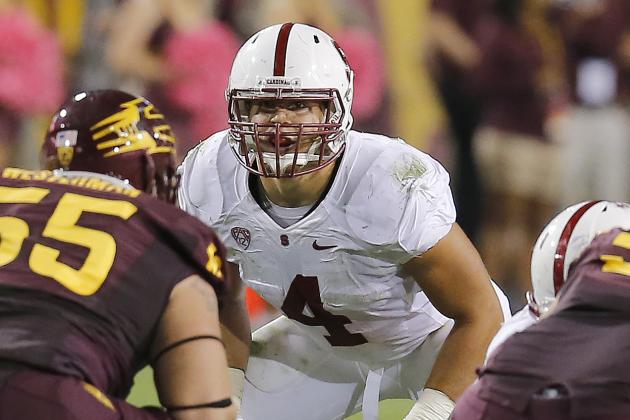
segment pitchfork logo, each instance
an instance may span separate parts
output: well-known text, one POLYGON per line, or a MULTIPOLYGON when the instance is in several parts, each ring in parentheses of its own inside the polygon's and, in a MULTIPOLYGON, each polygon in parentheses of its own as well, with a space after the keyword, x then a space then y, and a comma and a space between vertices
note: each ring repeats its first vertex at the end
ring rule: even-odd
POLYGON ((96 149, 105 151, 103 155, 106 158, 120 154, 139 150, 148 149, 149 154, 164 152, 168 153, 172 152, 175 140, 170 127, 166 124, 157 124, 164 121, 164 115, 160 113, 153 104, 146 104, 145 98, 137 98, 119 105, 120 111, 108 116, 89 128, 93 133, 92 138, 96 143, 96 149), (154 125, 150 127, 151 133, 147 132, 147 123, 141 124, 142 119, 151 120, 154 125), (160 145, 156 140, 161 140, 160 145))
POLYGON ((235 227, 231 229, 231 234, 235 241, 242 247, 246 250, 249 247, 251 239, 251 235, 249 230, 241 227, 235 227))

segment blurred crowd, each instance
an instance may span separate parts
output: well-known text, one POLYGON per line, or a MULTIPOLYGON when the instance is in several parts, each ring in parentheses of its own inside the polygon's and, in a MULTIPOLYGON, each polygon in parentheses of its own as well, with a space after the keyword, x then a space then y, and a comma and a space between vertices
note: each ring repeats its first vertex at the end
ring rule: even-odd
MULTIPOLYGON (((231 63, 242 41, 261 28, 274 23, 292 21, 312 24, 335 36, 356 73, 354 113, 356 130, 396 135, 437 157, 449 170, 458 211, 458 221, 480 251, 490 273, 512 299, 513 308, 520 307, 529 282, 530 251, 539 231, 558 209, 587 198, 630 202, 630 27, 630 1, 624 0, 317 0, 0 0, 0 166, 38 167, 38 151, 51 113, 71 94, 84 89, 115 88, 146 96, 168 115, 178 139, 179 159, 197 142, 228 125, 224 91, 231 63)), ((265 314, 265 305, 251 294, 252 311, 265 314)))

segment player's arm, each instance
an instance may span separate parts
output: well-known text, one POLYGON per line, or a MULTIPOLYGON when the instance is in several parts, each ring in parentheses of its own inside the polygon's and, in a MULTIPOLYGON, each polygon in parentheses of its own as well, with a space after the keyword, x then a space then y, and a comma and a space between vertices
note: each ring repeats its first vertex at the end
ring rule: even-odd
MULTIPOLYGON (((230 280, 230 286, 221 300, 222 304, 220 310, 221 329, 227 351, 234 396, 240 401, 242 395, 244 383, 244 373, 249 356, 249 349, 251 341, 251 328, 245 300, 245 287, 240 276, 239 269, 236 264, 225 261, 225 271, 230 280)), ((191 183, 196 182, 191 175, 191 171, 197 161, 204 163, 203 158, 197 159, 204 141, 189 151, 184 161, 177 170, 180 180, 179 188, 177 190, 177 206, 192 215, 204 220, 200 213, 200 209, 192 203, 188 193, 191 183)), ((220 194, 213 200, 221 199, 220 194)))
POLYGON ((217 297, 211 285, 197 275, 193 275, 178 283, 173 290, 157 330, 151 353, 157 391, 161 403, 175 420, 215 420, 234 419, 236 415, 236 406, 231 401, 232 392, 229 379, 226 353, 221 338, 218 310, 217 297))
MULTIPOLYGON (((482 365, 487 347, 503 319, 499 301, 493 289, 489 275, 475 248, 457 224, 453 224, 451 230, 432 248, 423 254, 413 258, 403 266, 405 271, 415 279, 422 288, 433 305, 444 315, 454 320, 454 326, 442 347, 426 384, 426 388, 439 391, 455 401, 475 378, 475 368, 482 365)), ((429 392, 423 394, 414 408, 419 411, 418 404, 431 403, 437 399, 440 403, 440 395, 429 392)), ((424 418, 412 416, 408 419, 424 418)))
POLYGON ((232 286, 227 294, 222 299, 222 303, 220 311, 221 329, 228 357, 228 364, 230 368, 230 378, 232 383, 234 395, 240 401, 242 395, 244 383, 244 373, 247 366, 250 351, 251 337, 251 328, 245 300, 245 286, 240 276, 238 265, 227 262, 226 267, 228 274, 232 280, 232 286))

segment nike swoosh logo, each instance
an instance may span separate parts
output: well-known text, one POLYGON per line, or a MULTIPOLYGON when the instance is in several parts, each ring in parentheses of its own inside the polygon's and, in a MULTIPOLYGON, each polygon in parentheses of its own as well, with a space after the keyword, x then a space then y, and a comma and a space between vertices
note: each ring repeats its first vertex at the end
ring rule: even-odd
POLYGON ((335 245, 328 245, 322 246, 317 244, 317 240, 316 240, 312 243, 312 247, 316 250, 325 250, 338 247, 335 245))

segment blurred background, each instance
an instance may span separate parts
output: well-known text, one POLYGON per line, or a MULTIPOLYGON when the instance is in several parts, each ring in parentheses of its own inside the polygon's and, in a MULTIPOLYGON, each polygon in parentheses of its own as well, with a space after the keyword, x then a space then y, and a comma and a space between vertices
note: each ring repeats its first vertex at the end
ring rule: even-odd
MULTIPOLYGON (((290 21, 314 24, 331 34, 343 48, 356 74, 354 113, 356 129, 398 137, 439 159, 450 172, 460 223, 479 250, 491 274, 508 294, 514 311, 524 304, 524 292, 529 286, 529 259, 535 238, 554 213, 570 203, 588 199, 630 200, 630 1, 619 0, 217 0, 0 0, 0 166, 38 167, 38 152, 50 116, 69 95, 84 89, 115 88, 146 96, 166 114, 176 132, 180 160, 188 149, 213 132, 227 127, 224 91, 232 59, 239 46, 249 35, 269 24, 290 21)), ((255 326, 274 314, 253 294, 247 296, 255 326)))

